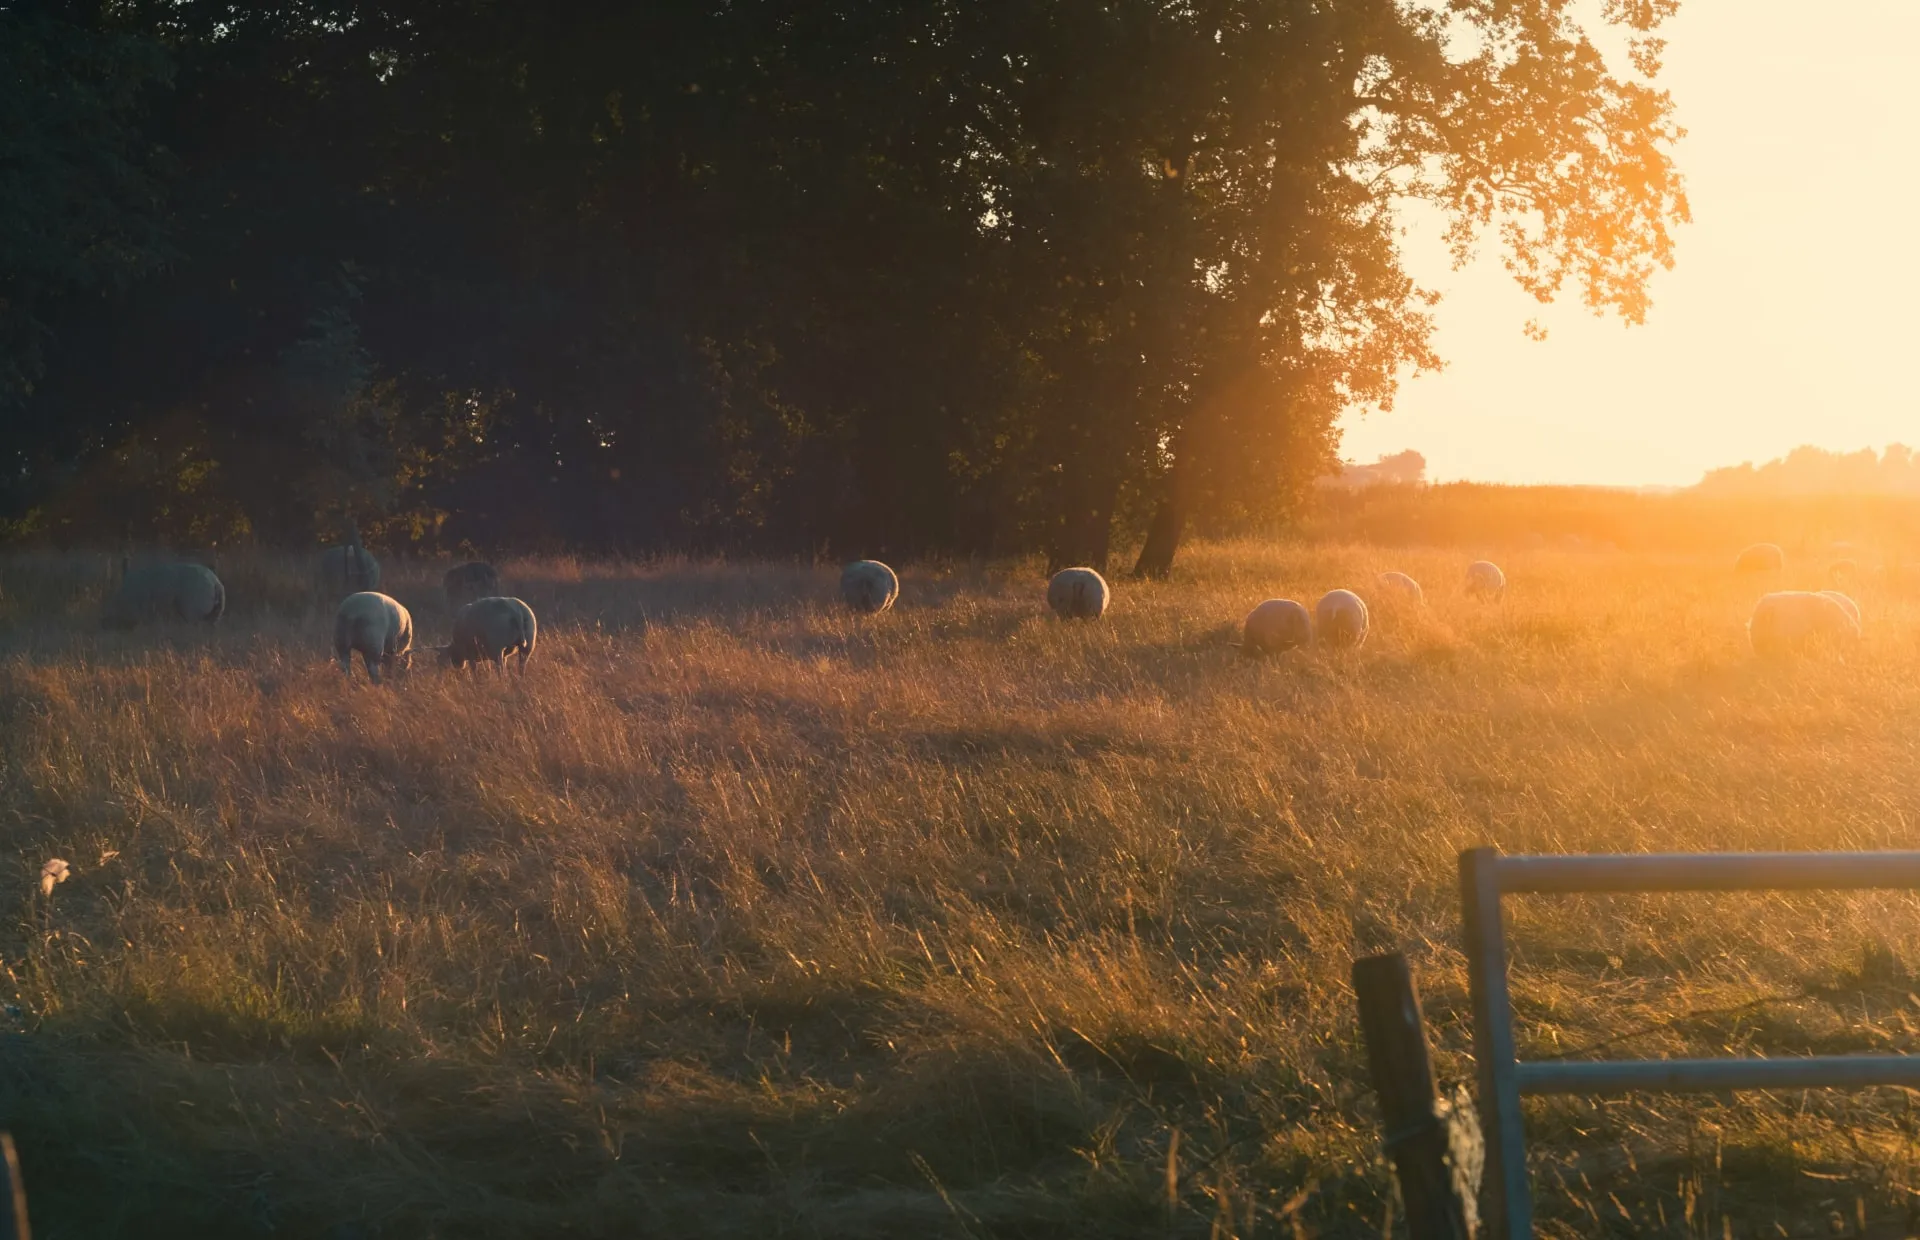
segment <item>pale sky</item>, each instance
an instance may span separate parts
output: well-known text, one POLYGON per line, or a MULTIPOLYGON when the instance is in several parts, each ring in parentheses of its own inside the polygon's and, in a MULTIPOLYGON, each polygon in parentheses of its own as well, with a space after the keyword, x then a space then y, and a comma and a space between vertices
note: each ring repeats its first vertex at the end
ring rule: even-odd
POLYGON ((1694 217, 1677 231, 1676 268, 1657 277, 1646 325, 1594 318, 1576 294, 1542 307, 1512 284, 1490 240, 1477 262, 1455 273, 1433 227, 1414 220, 1406 237, 1410 267, 1423 284, 1442 293, 1436 342, 1447 369, 1404 383, 1394 411, 1347 419, 1341 455, 1363 461, 1408 447, 1425 454, 1432 480, 1690 485, 1708 468, 1774 458, 1803 443, 1847 451, 1899 441, 1920 447, 1920 397, 1912 371, 1920 314, 1920 0, 1794 0, 1686 0, 1661 32, 1669 41, 1659 84, 1671 92, 1685 137, 1676 149, 1694 217), (1549 329, 1544 343, 1521 334, 1530 317, 1549 329))

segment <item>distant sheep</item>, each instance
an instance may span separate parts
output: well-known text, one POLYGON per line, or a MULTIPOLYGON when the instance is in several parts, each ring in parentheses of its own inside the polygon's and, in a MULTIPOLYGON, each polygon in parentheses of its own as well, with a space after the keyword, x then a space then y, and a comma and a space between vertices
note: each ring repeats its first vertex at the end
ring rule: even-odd
POLYGON ((359 652, 372 684, 382 684, 382 670, 397 667, 404 671, 410 668, 413 631, 410 615, 406 608, 390 597, 376 592, 355 592, 342 600, 337 609, 334 630, 334 651, 344 674, 351 678, 352 654, 359 652))
POLYGON ((1506 579, 1502 570, 1496 564, 1481 559, 1469 565, 1466 573, 1467 591, 1472 595, 1494 598, 1502 596, 1506 587, 1506 579))
POLYGON ((1246 617, 1243 624, 1243 650, 1249 653, 1273 654, 1310 645, 1313 635, 1312 618, 1304 605, 1291 599, 1271 599, 1258 604, 1246 617))
POLYGON ((1858 577, 1858 563, 1852 559, 1842 559, 1833 563, 1828 570, 1829 579, 1836 585, 1850 584, 1858 577))
POLYGON ((452 642, 437 649, 442 663, 463 669, 474 663, 491 660, 498 672, 504 672, 506 655, 517 652, 517 669, 522 675, 537 642, 537 622, 532 609, 519 598, 487 597, 468 604, 455 616, 452 642))
POLYGON ((1784 569, 1785 555, 1779 546, 1769 543, 1756 543, 1742 550, 1736 558, 1734 570, 1741 573, 1760 572, 1776 572, 1784 569))
POLYGON ((1827 590, 1818 592, 1824 597, 1831 598, 1842 606, 1850 615, 1856 628, 1862 628, 1862 616, 1858 603, 1848 595, 1838 590, 1827 590))
POLYGON ((223 616, 226 598, 223 584, 212 570, 197 563, 165 563, 134 567, 123 564, 122 581, 104 608, 101 620, 103 629, 129 629, 142 622, 172 619, 215 623, 223 616))
POLYGON ((1828 643, 1857 641, 1861 634, 1857 606, 1851 606, 1852 601, 1834 592, 1783 591, 1766 594, 1756 604, 1748 625, 1749 638, 1754 652, 1764 657, 1778 657, 1802 651, 1818 642, 1828 643))
POLYGON ((1365 602, 1356 594, 1346 589, 1335 589, 1322 596, 1315 608, 1314 627, 1318 640, 1323 644, 1338 648, 1357 648, 1365 642, 1369 628, 1369 614, 1365 602))
POLYGON ((1406 573, 1395 571, 1389 571, 1380 574, 1378 578, 1380 585, 1392 594, 1396 594, 1411 602, 1424 603, 1424 593, 1418 582, 1406 573))
POLYGON ((842 572, 840 583, 841 594, 847 606, 857 612, 871 614, 889 609, 898 598, 900 588, 898 576, 887 564, 873 560, 860 560, 847 564, 842 572))
POLYGON ((489 564, 482 562, 469 562, 448 570, 443 577, 443 591, 448 612, 456 613, 465 605, 480 598, 497 597, 500 593, 498 572, 489 564))
POLYGON ((321 596, 339 598, 353 593, 377 591, 382 579, 381 568, 376 558, 360 544, 359 537, 355 533, 345 545, 329 547, 322 551, 316 562, 315 581, 321 596))
POLYGON ((1103 615, 1110 601, 1110 589, 1103 576, 1091 567, 1069 567, 1055 574, 1050 580, 1047 592, 1048 605, 1054 613, 1064 619, 1098 619, 1103 615))

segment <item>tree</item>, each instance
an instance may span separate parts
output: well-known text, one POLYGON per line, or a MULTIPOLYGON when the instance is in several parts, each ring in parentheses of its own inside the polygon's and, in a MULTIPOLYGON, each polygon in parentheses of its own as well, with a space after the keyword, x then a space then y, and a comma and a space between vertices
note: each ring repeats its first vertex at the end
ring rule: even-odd
MULTIPOLYGON (((1432 11, 1379 0, 850 0, 846 3, 567 0, 535 9, 480 0, 126 0, 35 25, 46 64, 91 66, 95 47, 143 48, 159 67, 109 107, 112 140, 30 163, 20 195, 67 186, 89 209, 64 215, 70 255, 125 251, 115 297, 99 298, 102 277, 28 279, 40 341, 12 513, 110 459, 145 462, 114 490, 117 527, 247 530, 277 543, 311 540, 343 506, 384 511, 391 536, 602 547, 1022 551, 1105 566, 1115 530, 1148 534, 1137 572, 1167 572, 1186 529, 1277 520, 1332 463, 1339 411, 1389 401, 1401 374, 1431 364, 1429 300, 1404 273, 1394 228, 1407 200, 1438 203, 1461 250, 1495 234, 1521 282, 1544 298, 1571 279, 1596 307, 1643 315, 1647 274, 1670 260, 1667 227, 1683 215, 1666 97, 1609 71, 1565 0, 1454 0, 1432 11), (125 182, 74 171, 101 151, 127 151, 125 182)), ((1645 32, 1669 7, 1652 1, 1607 16, 1645 32)))

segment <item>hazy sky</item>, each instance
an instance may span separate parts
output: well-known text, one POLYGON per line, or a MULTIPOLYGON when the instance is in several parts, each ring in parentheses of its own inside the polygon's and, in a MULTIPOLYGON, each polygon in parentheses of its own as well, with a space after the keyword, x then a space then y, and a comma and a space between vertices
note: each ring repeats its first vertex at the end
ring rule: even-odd
POLYGON ((1406 242, 1415 276, 1444 294, 1436 343, 1448 367, 1404 384, 1394 411, 1348 419, 1342 455, 1363 461, 1410 446, 1427 455, 1431 478, 1624 484, 1692 483, 1709 467, 1769 459, 1805 442, 1843 451, 1900 441, 1920 447, 1920 399, 1912 373, 1920 310, 1920 0, 1847 0, 1832 4, 1760 0, 1687 0, 1662 32, 1669 42, 1659 83, 1672 93, 1685 136, 1677 150, 1694 217, 1677 232, 1677 267, 1656 277, 1648 322, 1639 328, 1593 317, 1574 297, 1543 308, 1513 285, 1490 242, 1474 265, 1454 273, 1433 229, 1414 222, 1406 242), (1521 326, 1535 316, 1550 334, 1544 343, 1525 339, 1521 326))

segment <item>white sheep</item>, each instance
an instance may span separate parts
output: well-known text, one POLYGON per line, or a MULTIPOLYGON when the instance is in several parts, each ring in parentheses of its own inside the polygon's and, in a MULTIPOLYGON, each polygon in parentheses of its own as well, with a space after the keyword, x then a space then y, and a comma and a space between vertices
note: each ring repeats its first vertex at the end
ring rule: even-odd
POLYGON ((337 609, 334 630, 334 651, 344 674, 351 678, 351 657, 356 652, 360 653, 370 680, 377 685, 382 683, 382 669, 397 667, 404 671, 410 669, 413 629, 409 611, 392 598, 376 592, 365 591, 352 594, 342 600, 337 609))
POLYGON ((1744 548, 1735 559, 1734 570, 1741 573, 1781 571, 1784 567, 1785 555, 1779 546, 1769 543, 1757 543, 1744 548))
POLYGON ((1054 613, 1064 619, 1098 619, 1103 615, 1110 601, 1109 585, 1098 571, 1085 567, 1070 567, 1057 572, 1050 580, 1047 591, 1047 603, 1054 613))
POLYGON ((225 586, 210 568, 196 563, 165 563, 133 567, 123 561, 122 581, 103 609, 101 626, 108 629, 130 629, 140 622, 173 619, 214 623, 225 613, 225 586))
POLYGON ((1757 602, 1748 625, 1749 639, 1755 654, 1768 657, 1781 656, 1799 652, 1818 642, 1848 642, 1858 640, 1861 634, 1856 607, 1849 607, 1851 600, 1832 592, 1783 591, 1766 594, 1757 602))
POLYGON ((351 593, 377 591, 382 579, 381 568, 376 558, 362 546, 357 532, 350 535, 346 545, 329 547, 322 551, 316 562, 315 580, 321 597, 339 597, 351 593))
POLYGON ((1819 591, 1822 596, 1831 598, 1843 607, 1849 614, 1856 628, 1863 628, 1861 611, 1857 602, 1846 593, 1836 590, 1819 591))
POLYGON ((1415 603, 1424 603, 1424 593, 1418 582, 1405 572, 1390 571, 1379 574, 1378 582, 1388 591, 1399 595, 1408 601, 1415 603))
POLYGON ((533 610, 519 598, 487 597, 468 604, 455 616, 453 637, 449 644, 437 648, 441 663, 463 669, 473 663, 490 660, 499 672, 504 672, 507 654, 517 652, 517 670, 524 675, 526 664, 536 645, 538 628, 533 610))
POLYGON ((871 614, 889 609, 899 597, 900 586, 897 574, 887 564, 874 560, 860 560, 847 564, 841 573, 840 590, 846 605, 854 611, 871 614))
POLYGON ((1335 589, 1322 596, 1315 608, 1315 631, 1320 642, 1336 648, 1359 647, 1366 639, 1369 627, 1369 614, 1365 602, 1354 592, 1343 589, 1335 589))
POLYGON ((1469 594, 1493 598, 1501 598, 1506 587, 1506 578, 1500 567, 1490 561, 1480 560, 1469 565, 1466 572, 1467 590, 1469 594))
POLYGON ((499 596, 499 575, 492 565, 482 562, 469 562, 450 569, 443 575, 443 592, 448 613, 456 613, 466 604, 481 598, 499 596))
POLYGON ((1291 599, 1271 599, 1258 604, 1246 617, 1243 624, 1243 649, 1250 653, 1266 654, 1277 653, 1310 645, 1313 635, 1312 618, 1304 605, 1291 599))

